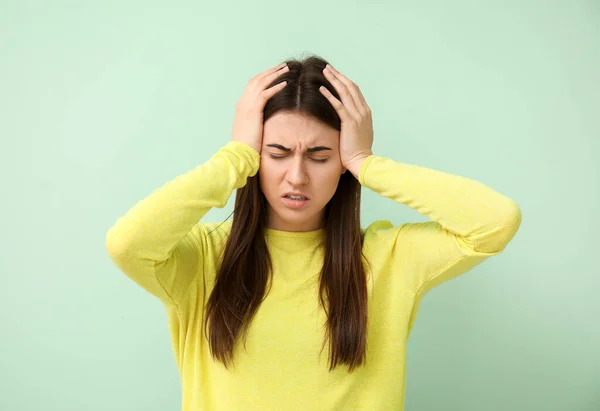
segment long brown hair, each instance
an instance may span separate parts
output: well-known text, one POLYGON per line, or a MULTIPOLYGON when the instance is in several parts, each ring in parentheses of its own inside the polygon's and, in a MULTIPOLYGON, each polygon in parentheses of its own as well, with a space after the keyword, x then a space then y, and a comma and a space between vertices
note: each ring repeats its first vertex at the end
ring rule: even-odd
MULTIPOLYGON (((248 178, 246 185, 236 191, 232 226, 225 246, 213 289, 206 306, 205 329, 212 356, 227 366, 228 362, 233 361, 234 346, 239 334, 243 332, 245 341, 249 323, 268 292, 265 287, 272 282, 272 264, 265 237, 267 218, 266 199, 260 187, 259 179, 258 174, 248 178)), ((366 361, 367 307, 367 284, 362 252, 363 236, 360 225, 360 205, 361 191, 360 182, 347 170, 340 178, 335 194, 326 206, 325 216, 324 261, 320 277, 319 298, 327 317, 327 330, 323 343, 329 338, 330 370, 341 364, 348 364, 349 372, 366 361)), ((296 112, 312 116, 337 130, 341 131, 341 121, 335 109, 318 89, 322 84, 341 101, 340 96, 322 72, 328 62, 314 55, 302 60, 287 60, 289 71, 278 77, 269 87, 285 80, 288 84, 267 102, 264 109, 264 122, 279 111, 296 112)))

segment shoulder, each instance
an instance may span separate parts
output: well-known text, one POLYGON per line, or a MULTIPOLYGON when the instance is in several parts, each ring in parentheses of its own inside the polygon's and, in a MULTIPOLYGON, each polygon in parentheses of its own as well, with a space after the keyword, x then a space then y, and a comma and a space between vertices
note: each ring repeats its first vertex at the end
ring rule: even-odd
POLYGON ((363 247, 369 248, 373 251, 394 250, 398 250, 404 248, 408 248, 414 251, 415 247, 420 247, 428 244, 432 245, 442 237, 446 237, 447 233, 439 223, 434 221, 416 222, 406 222, 399 225, 395 225, 388 220, 379 220, 372 223, 365 228, 360 229, 364 236, 363 247))
POLYGON ((374 239, 385 240, 395 240, 401 233, 404 237, 409 236, 424 236, 439 235, 440 232, 444 231, 443 227, 436 221, 414 222, 406 222, 400 225, 394 225, 388 220, 379 220, 372 223, 365 228, 361 228, 361 232, 365 235, 365 239, 376 240, 374 239))
POLYGON ((402 226, 395 226, 388 220, 378 220, 373 222, 366 227, 361 229, 361 231, 364 236, 365 241, 374 241, 381 240, 390 239, 391 236, 397 235, 402 226))
POLYGON ((392 245, 395 241, 401 226, 394 226, 390 220, 378 220, 371 223, 367 226, 361 229, 361 233, 363 234, 363 248, 367 253, 386 250, 389 250, 392 245))
POLYGON ((366 233, 372 234, 387 230, 394 227, 394 225, 388 220, 378 220, 374 222, 373 222, 366 227, 365 228, 361 228, 361 232, 364 234, 368 234, 366 233))

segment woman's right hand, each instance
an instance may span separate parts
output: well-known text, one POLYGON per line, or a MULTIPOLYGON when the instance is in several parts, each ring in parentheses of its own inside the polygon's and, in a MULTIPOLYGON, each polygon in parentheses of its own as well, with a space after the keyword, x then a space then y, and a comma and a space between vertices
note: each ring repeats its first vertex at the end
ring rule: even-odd
POLYGON ((243 94, 236 105, 236 110, 232 133, 232 140, 245 143, 254 148, 257 152, 261 153, 263 130, 263 111, 266 103, 272 96, 285 87, 287 82, 283 81, 267 89, 268 85, 272 83, 277 77, 286 72, 289 71, 289 67, 284 63, 259 74, 249 81, 243 94))

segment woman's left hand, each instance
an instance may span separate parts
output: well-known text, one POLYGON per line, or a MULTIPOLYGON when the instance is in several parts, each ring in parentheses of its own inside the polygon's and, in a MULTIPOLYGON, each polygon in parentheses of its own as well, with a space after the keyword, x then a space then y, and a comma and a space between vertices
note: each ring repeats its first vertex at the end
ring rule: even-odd
POLYGON ((358 86, 328 64, 323 72, 325 76, 335 88, 342 99, 341 103, 326 87, 321 86, 319 90, 330 102, 337 112, 341 120, 340 143, 340 154, 342 165, 358 177, 358 171, 363 161, 372 154, 373 136, 374 135, 371 111, 364 98, 358 86))

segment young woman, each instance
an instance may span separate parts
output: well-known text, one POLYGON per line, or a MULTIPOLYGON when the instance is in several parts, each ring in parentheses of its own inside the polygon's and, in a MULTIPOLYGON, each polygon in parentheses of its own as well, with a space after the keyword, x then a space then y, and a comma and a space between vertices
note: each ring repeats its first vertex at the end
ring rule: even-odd
POLYGON ((490 257, 499 254, 514 236, 521 223, 520 207, 512 200, 474 180, 394 160, 372 153, 373 133, 371 112, 358 86, 320 58, 314 56, 301 61, 294 60, 268 70, 251 79, 237 105, 231 141, 221 147, 207 162, 172 180, 133 207, 107 232, 106 247, 114 263, 129 277, 162 301, 168 312, 170 332, 182 383, 184 410, 402 410, 404 401, 406 344, 422 298, 432 287, 466 272, 490 257), (430 217, 430 222, 395 225, 383 219, 360 228, 360 201, 361 185, 430 217), (198 222, 213 207, 224 207, 237 188, 232 222, 218 223, 198 222))

